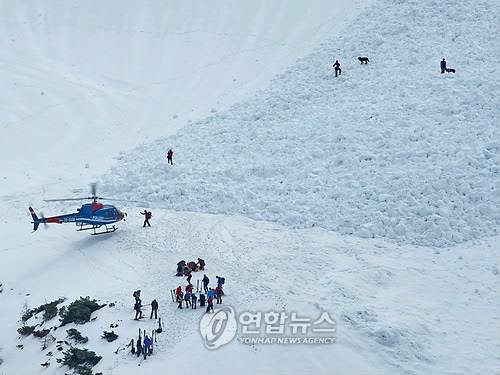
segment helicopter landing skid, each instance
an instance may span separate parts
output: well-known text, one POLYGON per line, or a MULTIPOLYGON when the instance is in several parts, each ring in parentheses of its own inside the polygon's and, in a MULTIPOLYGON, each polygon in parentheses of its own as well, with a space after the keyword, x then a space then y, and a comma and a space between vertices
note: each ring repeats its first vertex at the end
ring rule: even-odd
POLYGON ((97 235, 111 233, 115 232, 118 228, 114 225, 110 227, 104 224, 105 229, 98 231, 96 230, 100 228, 104 225, 96 225, 88 226, 80 225, 79 229, 76 230, 78 231, 93 230, 93 234, 92 232, 91 235, 97 235))

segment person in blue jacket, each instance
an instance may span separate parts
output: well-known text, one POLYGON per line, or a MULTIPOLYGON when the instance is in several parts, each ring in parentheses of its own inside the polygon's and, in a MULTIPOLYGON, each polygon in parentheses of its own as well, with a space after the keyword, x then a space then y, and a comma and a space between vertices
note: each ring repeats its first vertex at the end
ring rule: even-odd
POLYGON ((213 289, 211 288, 210 287, 207 293, 207 299, 211 297, 214 298, 215 294, 213 289))
POLYGON ((145 360, 147 356, 152 354, 153 349, 152 346, 152 340, 147 336, 145 336, 144 341, 143 350, 144 358, 145 360))
POLYGON ((186 304, 186 308, 189 308, 187 307, 191 306, 191 293, 187 292, 186 292, 184 296, 184 300, 186 304))

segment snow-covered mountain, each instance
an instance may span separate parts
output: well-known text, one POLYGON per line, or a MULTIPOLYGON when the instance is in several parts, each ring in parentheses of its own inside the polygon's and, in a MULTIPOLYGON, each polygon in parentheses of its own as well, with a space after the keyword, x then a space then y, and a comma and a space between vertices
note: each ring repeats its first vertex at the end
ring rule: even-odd
MULTIPOLYGON (((0 4, 0 158, 0 208, 2 213, 0 251, 0 374, 65 374, 70 370, 57 362, 72 344, 65 330, 75 327, 90 340, 84 346, 104 357, 92 370, 106 374, 206 373, 211 374, 500 374, 499 194, 500 130, 498 67, 500 61, 498 1, 377 0, 352 2, 343 0, 302 2, 276 1, 201 2, 145 1, 44 1, 6 1, 0 4), (203 310, 177 310, 169 291, 186 281, 174 275, 177 261, 205 258, 208 277, 226 276, 224 304, 240 312, 275 311, 311 317, 327 310, 336 322, 335 345, 245 345, 236 340, 216 350, 207 350, 198 329, 203 310), (94 236, 75 232, 72 225, 51 226, 30 234, 28 204, 49 215, 74 211, 79 203, 45 203, 44 198, 87 194, 87 183, 97 178, 102 196, 147 202, 153 213, 152 228, 142 228, 141 205, 116 202, 129 215, 114 235, 94 236), (92 323, 59 327, 58 316, 44 322, 41 313, 23 323, 50 330, 49 340, 18 335, 22 313, 29 309, 65 296, 64 305, 84 295, 112 305, 92 313, 92 323), (144 303, 157 298, 165 328, 158 338, 153 356, 143 361, 131 355, 127 346, 141 328, 149 332, 158 326, 155 320, 134 321, 132 291, 141 288, 144 303), (439 75, 439 62, 444 56, 457 73, 439 75), (343 74, 335 79, 331 66, 336 58, 342 63, 343 74), (119 337, 108 344, 100 335, 112 328, 119 337), (167 166, 165 152, 174 149, 174 166, 167 166), (360 65, 357 56, 369 56, 369 65, 360 65)), ((194 285, 203 274, 194 273, 194 285)))

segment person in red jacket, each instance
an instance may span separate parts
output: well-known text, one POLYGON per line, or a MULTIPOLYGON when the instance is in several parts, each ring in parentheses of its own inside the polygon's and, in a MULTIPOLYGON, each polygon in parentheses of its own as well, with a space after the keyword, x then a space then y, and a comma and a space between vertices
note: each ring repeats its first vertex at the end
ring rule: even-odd
POLYGON ((167 163, 173 165, 173 153, 172 149, 169 149, 167 153, 167 163))
POLYGON ((206 311, 207 313, 211 311, 214 312, 213 303, 213 297, 211 296, 209 296, 207 300, 207 307, 206 311))
POLYGON ((178 296, 182 297, 183 292, 182 291, 182 287, 180 286, 179 285, 176 289, 176 293, 175 291, 176 297, 180 297, 178 296))

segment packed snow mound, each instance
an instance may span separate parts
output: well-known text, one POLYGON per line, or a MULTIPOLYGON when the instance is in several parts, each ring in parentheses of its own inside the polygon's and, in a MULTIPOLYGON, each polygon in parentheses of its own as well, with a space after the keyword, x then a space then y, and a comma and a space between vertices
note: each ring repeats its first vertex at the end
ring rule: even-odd
POLYGON ((107 191, 130 198, 142 197, 161 207, 192 211, 244 215, 254 219, 274 221, 295 228, 318 226, 363 237, 385 237, 407 243, 437 246, 446 246, 497 233, 500 222, 500 153, 498 64, 500 60, 498 19, 500 12, 494 1, 421 1, 380 1, 351 24, 341 36, 322 44, 318 51, 298 61, 252 99, 180 130, 174 137, 160 139, 119 157, 118 165, 104 178, 107 191), (444 56, 457 73, 440 75, 439 62, 444 56), (331 65, 336 58, 343 64, 340 78, 334 78, 331 65), (165 153, 171 146, 174 150, 174 166, 167 166, 165 153), (369 65, 360 65, 356 57, 365 55, 371 59, 369 65))

